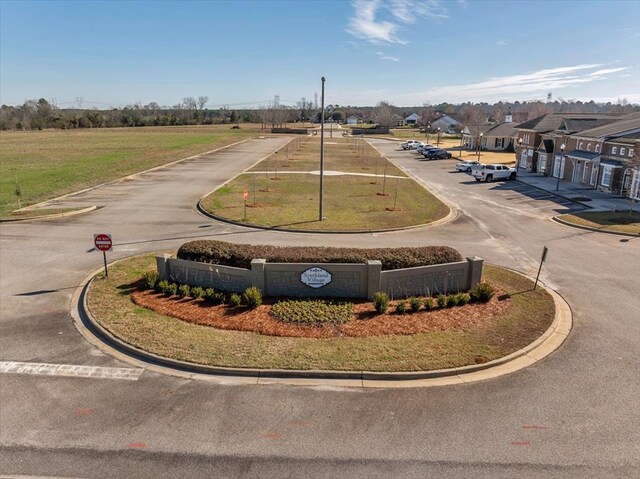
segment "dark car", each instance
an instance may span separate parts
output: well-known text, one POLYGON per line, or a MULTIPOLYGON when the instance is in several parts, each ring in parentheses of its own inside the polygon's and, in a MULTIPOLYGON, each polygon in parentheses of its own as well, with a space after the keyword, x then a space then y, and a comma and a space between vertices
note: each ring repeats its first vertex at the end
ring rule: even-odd
POLYGON ((427 151, 424 154, 425 159, 431 160, 442 159, 447 159, 452 157, 451 153, 441 149, 435 149, 427 151))

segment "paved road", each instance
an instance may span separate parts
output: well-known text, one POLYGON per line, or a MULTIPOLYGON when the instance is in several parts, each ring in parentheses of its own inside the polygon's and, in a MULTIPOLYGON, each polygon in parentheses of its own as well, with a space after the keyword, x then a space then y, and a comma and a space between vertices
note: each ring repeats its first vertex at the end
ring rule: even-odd
POLYGON ((325 236, 257 231, 210 222, 193 210, 196 199, 282 145, 285 139, 262 139, 145 174, 68 199, 61 204, 94 204, 104 207, 91 214, 65 219, 0 226, 0 361, 40 362, 40 373, 79 375, 0 374, 0 474, 97 478, 110 477, 279 477, 507 477, 638 477, 640 473, 639 354, 640 240, 574 230, 550 221, 551 215, 574 207, 517 182, 478 184, 462 173, 452 173, 454 161, 421 162, 410 152, 397 151, 397 144, 375 139, 375 145, 460 210, 460 217, 449 225, 397 233, 325 236), (451 387, 365 390, 333 387, 250 386, 234 380, 176 378, 148 371, 114 380, 129 365, 104 354, 83 339, 73 325, 69 314, 71 294, 85 275, 100 266, 101 255, 90 251, 93 232, 112 232, 116 245, 111 260, 147 251, 174 249, 187 239, 212 237, 236 242, 386 246, 450 244, 466 255, 478 254, 495 263, 534 273, 543 244, 551 249, 543 278, 561 292, 573 307, 575 327, 567 342, 551 357, 523 371, 494 380, 451 387), (93 366, 82 370, 52 368, 46 364, 93 366))

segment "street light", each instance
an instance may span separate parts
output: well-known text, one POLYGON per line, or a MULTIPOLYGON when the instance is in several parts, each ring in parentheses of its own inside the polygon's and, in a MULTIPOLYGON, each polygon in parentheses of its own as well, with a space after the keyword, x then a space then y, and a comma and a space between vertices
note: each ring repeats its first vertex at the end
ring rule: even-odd
POLYGON ((437 129, 437 145, 439 148, 440 138, 440 132, 441 128, 439 126, 437 129))
POLYGON ((482 142, 483 137, 483 133, 481 132, 480 131, 479 137, 477 155, 477 160, 479 163, 480 159, 480 154, 482 142))
POLYGON ((321 128, 320 151, 320 174, 319 197, 319 221, 323 221, 323 186, 324 164, 324 134, 325 112, 324 99, 325 101, 325 77, 321 77, 322 88, 321 91, 321 128))
POLYGON ((427 123, 426 130, 426 139, 427 145, 429 142, 429 132, 431 127, 430 123, 427 123))
POLYGON ((559 189, 560 179, 562 169, 562 165, 564 161, 564 150, 566 146, 563 142, 560 148, 561 148, 561 155, 560 164, 558 169, 558 173, 556 187, 556 191, 560 190, 559 189))
POLYGON ((520 166, 520 164, 519 155, 522 157, 522 148, 523 140, 522 138, 518 138, 517 143, 518 141, 518 146, 519 148, 516 153, 516 169, 517 171, 520 166))
POLYGON ((460 140, 459 155, 460 160, 461 158, 462 147, 463 139, 463 131, 465 130, 461 130, 460 134, 461 134, 460 140))

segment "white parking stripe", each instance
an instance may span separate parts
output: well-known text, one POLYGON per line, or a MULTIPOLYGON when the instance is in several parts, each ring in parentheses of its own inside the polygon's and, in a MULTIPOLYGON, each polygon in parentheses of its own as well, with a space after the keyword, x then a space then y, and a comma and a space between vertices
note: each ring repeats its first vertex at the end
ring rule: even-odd
POLYGON ((131 380, 138 380, 144 369, 120 368, 58 364, 18 362, 14 361, 0 361, 0 373, 24 374, 37 375, 91 378, 131 380))

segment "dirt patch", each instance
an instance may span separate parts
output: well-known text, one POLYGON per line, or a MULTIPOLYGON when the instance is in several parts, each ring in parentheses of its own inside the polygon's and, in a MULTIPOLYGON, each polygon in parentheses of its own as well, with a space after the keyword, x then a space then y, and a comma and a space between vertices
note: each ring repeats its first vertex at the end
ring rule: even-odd
MULTIPOLYGON (((135 291, 130 294, 134 303, 160 314, 173 317, 189 323, 214 327, 219 329, 254 332, 270 336, 316 338, 385 336, 396 335, 410 335, 428 332, 471 328, 490 323, 494 318, 504 314, 510 306, 511 299, 499 300, 500 292, 487 304, 471 304, 459 307, 437 309, 429 311, 424 310, 414 313, 377 315, 371 302, 355 302, 353 319, 348 323, 336 325, 309 326, 284 323, 272 317, 269 312, 274 301, 267 302, 252 311, 242 307, 234 308, 224 305, 213 306, 203 300, 199 300, 167 298, 161 294, 150 291, 135 291)), ((391 302, 390 312, 395 310, 395 302, 391 302)))

